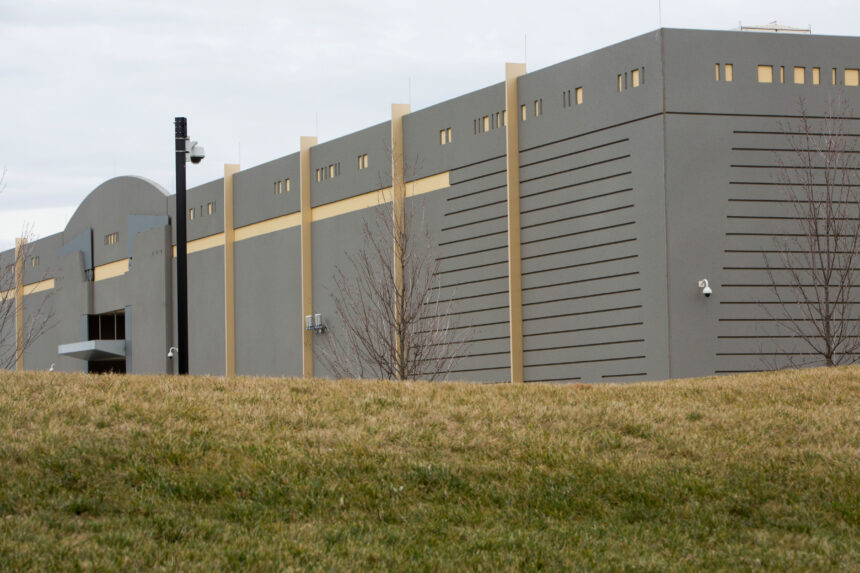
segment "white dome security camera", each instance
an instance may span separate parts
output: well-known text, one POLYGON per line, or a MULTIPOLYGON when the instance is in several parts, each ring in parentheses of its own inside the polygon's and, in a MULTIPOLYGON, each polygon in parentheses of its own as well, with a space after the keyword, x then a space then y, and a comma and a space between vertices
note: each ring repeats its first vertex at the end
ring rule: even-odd
POLYGON ((169 348, 169 350, 167 356, 168 359, 172 359, 178 352, 178 348, 173 346, 169 348))
POLYGON ((702 279, 698 281, 698 287, 702 290, 702 294, 706 297, 710 297, 713 292, 709 285, 708 279, 702 279))
POLYGON ((204 159, 205 155, 205 150, 203 146, 198 144, 198 142, 194 141, 186 141, 186 155, 189 160, 194 164, 198 164, 204 159))

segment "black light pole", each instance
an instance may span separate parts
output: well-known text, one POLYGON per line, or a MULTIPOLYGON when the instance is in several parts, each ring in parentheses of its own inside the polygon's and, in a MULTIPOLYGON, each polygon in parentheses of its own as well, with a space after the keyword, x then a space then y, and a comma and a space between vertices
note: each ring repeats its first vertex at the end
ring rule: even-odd
POLYGON ((187 255, 186 232, 186 174, 185 170, 187 145, 187 120, 183 117, 176 117, 175 122, 175 153, 176 175, 176 214, 177 282, 177 307, 178 339, 176 345, 178 349, 178 375, 188 375, 188 321, 187 298, 187 255))

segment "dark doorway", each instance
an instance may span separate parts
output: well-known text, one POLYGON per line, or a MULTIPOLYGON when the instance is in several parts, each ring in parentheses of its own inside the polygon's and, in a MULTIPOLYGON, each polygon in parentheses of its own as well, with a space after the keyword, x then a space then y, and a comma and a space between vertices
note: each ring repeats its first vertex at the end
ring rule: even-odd
POLYGON ((109 360, 88 361, 88 372, 97 374, 108 373, 126 374, 126 361, 123 359, 107 359, 109 360))

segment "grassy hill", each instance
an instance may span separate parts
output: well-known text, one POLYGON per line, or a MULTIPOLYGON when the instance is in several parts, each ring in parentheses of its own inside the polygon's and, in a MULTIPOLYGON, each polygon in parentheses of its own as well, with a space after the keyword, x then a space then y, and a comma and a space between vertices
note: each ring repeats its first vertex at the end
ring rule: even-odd
POLYGON ((0 570, 270 570, 274 569, 409 570, 860 570, 860 368, 797 371, 623 386, 477 385, 344 381, 64 375, 56 373, 0 373, 0 570))

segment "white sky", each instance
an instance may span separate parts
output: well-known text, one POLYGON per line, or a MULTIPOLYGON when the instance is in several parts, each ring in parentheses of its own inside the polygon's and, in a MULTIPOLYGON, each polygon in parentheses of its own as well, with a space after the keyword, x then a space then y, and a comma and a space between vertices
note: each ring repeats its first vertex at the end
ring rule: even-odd
POLYGON ((815 34, 856 35, 860 3, 847 0, 655 0, 651 1, 463 0, 281 0, 0 0, 0 171, 6 166, 5 189, 0 196, 0 251, 11 247, 25 224, 32 224, 38 237, 60 232, 82 199, 100 183, 116 175, 142 175, 174 192, 173 117, 188 116, 189 134, 207 148, 204 163, 188 168, 188 187, 222 177, 224 163, 240 162, 244 169, 296 151, 300 135, 318 135, 320 143, 389 119, 391 103, 411 103, 413 111, 503 80, 505 61, 526 61, 530 72, 658 28, 663 27, 727 29, 777 20, 784 25, 811 26, 815 34))

